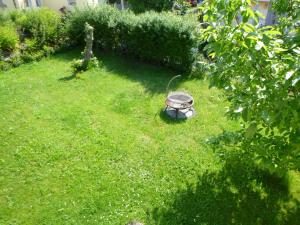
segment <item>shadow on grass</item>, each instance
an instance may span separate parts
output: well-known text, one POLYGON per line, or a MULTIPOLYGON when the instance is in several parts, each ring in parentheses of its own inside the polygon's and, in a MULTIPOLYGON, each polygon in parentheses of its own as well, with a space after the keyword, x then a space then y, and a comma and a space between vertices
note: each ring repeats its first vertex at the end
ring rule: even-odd
MULTIPOLYGON (((135 82, 138 82, 143 85, 146 90, 149 94, 155 94, 166 93, 166 87, 170 79, 174 76, 179 74, 175 72, 159 66, 153 66, 128 57, 114 54, 109 54, 103 53, 101 54, 97 54, 97 57, 102 61, 104 66, 106 70, 113 73, 126 78, 135 82)), ((184 79, 182 78, 176 80, 172 82, 171 89, 175 90, 184 79)))
POLYGON ((194 224, 217 225, 236 224, 251 225, 256 224, 285 225, 298 225, 300 220, 300 203, 289 194, 289 189, 287 179, 274 176, 256 168, 247 161, 243 160, 238 154, 227 159, 223 168, 218 172, 205 172, 199 179, 197 184, 177 193, 173 202, 162 208, 156 208, 151 214, 151 220, 154 220, 154 224, 163 225, 187 225, 194 224))
POLYGON ((69 81, 75 79, 81 79, 77 76, 76 75, 74 72, 73 74, 72 74, 69 76, 63 77, 58 79, 58 81, 69 81))
POLYGON ((162 109, 161 111, 160 109, 159 116, 161 119, 162 120, 166 123, 169 124, 178 124, 183 123, 187 121, 187 119, 180 119, 172 118, 167 115, 165 111, 165 109, 162 109))
POLYGON ((58 60, 61 61, 69 62, 81 56, 81 51, 79 47, 75 47, 72 49, 68 49, 65 51, 61 51, 54 54, 53 57, 58 60))
MULTIPOLYGON (((160 66, 154 66, 134 59, 127 56, 104 52, 100 52, 96 50, 94 52, 98 59, 102 61, 103 66, 107 71, 117 75, 125 77, 130 80, 141 83, 149 94, 158 94, 166 92, 166 87, 169 81, 173 76, 178 75, 178 73, 160 66)), ((80 57, 80 48, 76 48, 72 50, 65 53, 59 53, 54 56, 58 60, 69 62, 76 58, 80 57)), ((170 86, 171 90, 176 90, 181 82, 188 78, 185 75, 183 78, 177 79, 170 86)))

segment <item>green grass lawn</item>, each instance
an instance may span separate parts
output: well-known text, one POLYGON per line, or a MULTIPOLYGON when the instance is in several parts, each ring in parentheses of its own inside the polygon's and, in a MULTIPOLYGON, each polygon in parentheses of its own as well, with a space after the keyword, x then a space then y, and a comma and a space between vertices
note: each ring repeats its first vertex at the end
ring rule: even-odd
POLYGON ((135 62, 111 55, 102 55, 104 67, 83 73, 80 79, 75 79, 71 76, 70 63, 73 58, 79 57, 78 50, 67 53, 56 55, 36 63, 28 64, 0 74, 0 225, 13 224, 86 224, 121 225, 134 219, 150 224, 172 225, 203 224, 299 224, 300 218, 299 176, 293 175, 288 184, 245 166, 238 153, 231 156, 213 151, 206 143, 206 139, 225 130, 236 130, 240 125, 236 122, 227 120, 224 116, 227 104, 220 91, 208 88, 208 82, 199 80, 177 80, 171 87, 177 90, 188 90, 195 98, 197 116, 190 120, 181 122, 170 121, 162 112, 164 105, 166 86, 170 78, 176 74, 170 71, 135 62))

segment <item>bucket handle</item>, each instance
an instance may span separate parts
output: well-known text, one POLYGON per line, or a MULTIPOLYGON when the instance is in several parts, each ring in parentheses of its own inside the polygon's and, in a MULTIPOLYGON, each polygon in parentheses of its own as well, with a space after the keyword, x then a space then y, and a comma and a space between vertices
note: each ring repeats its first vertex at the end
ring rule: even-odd
POLYGON ((181 75, 177 75, 173 77, 172 77, 169 82, 166 89, 166 97, 168 95, 169 87, 172 81, 176 79, 177 78, 181 77, 181 75))

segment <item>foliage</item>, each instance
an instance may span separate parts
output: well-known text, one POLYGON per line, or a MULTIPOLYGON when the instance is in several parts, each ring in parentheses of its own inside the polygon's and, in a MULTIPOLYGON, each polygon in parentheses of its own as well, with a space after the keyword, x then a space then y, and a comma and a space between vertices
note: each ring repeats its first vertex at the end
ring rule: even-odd
POLYGON ((99 62, 97 58, 95 57, 93 57, 86 63, 85 64, 83 59, 74 59, 72 62, 71 66, 74 74, 76 74, 90 69, 99 67, 99 62))
POLYGON ((27 38, 29 39, 25 39, 23 45, 22 43, 21 56, 22 60, 26 63, 33 61, 39 60, 44 56, 44 52, 43 49, 41 49, 38 43, 35 39, 31 39, 27 38))
POLYGON ((0 34, 0 50, 5 51, 10 51, 15 50, 19 41, 19 37, 17 31, 16 32, 16 27, 12 24, 10 23, 5 24, 1 25, 0 34))
POLYGON ((137 15, 127 11, 120 11, 109 6, 103 6, 95 8, 86 8, 82 10, 76 10, 70 15, 68 23, 70 39, 81 43, 84 39, 84 33, 82 28, 86 21, 95 28, 95 41, 97 45, 105 49, 111 50, 129 55, 142 60, 162 65, 166 65, 172 68, 183 71, 190 71, 194 61, 195 53, 193 51, 197 45, 197 41, 193 33, 195 29, 196 25, 195 21, 168 13, 161 13, 149 12, 137 15))
POLYGON ((204 3, 202 10, 205 14, 203 19, 207 26, 202 31, 201 41, 209 43, 205 47, 212 62, 208 66, 210 73, 211 85, 224 89, 231 104, 228 110, 228 115, 232 118, 242 118, 244 126, 241 132, 245 138, 242 145, 256 156, 258 161, 272 171, 299 166, 300 144, 300 47, 290 34, 295 35, 299 30, 288 30, 285 34, 278 26, 268 27, 261 27, 257 26, 258 14, 251 9, 251 1, 232 1, 215 0, 204 3))
POLYGON ((3 10, 0 10, 0 25, 2 25, 10 21, 10 16, 8 12, 3 10))
POLYGON ((191 3, 185 0, 176 0, 173 5, 172 10, 176 13, 180 15, 185 15, 192 7, 191 3))
POLYGON ((166 10, 170 10, 172 7, 175 0, 150 0, 152 1, 146 0, 128 0, 128 2, 130 5, 131 9, 135 12, 139 13, 147 11, 152 10, 160 12, 166 10))
POLYGON ((42 8, 38 10, 29 10, 24 12, 20 18, 17 18, 17 22, 20 27, 23 31, 26 37, 32 38, 36 40, 39 45, 42 46, 46 44, 50 44, 55 45, 59 37, 59 31, 61 19, 58 13, 53 10, 46 8, 42 8))
POLYGON ((5 62, 1 62, 0 70, 6 70, 12 67, 20 66, 19 65, 24 62, 29 62, 41 59, 42 57, 50 55, 64 47, 70 46, 69 44, 64 21, 59 14, 52 10, 44 8, 31 10, 15 10, 7 12, 0 12, 0 23, 1 27, 0 32, 0 50, 6 54, 6 58, 5 62))
POLYGON ((6 14, 9 16, 9 20, 10 20, 15 23, 17 23, 17 21, 25 15, 23 14, 27 12, 24 10, 15 9, 15 10, 10 11, 6 14))
POLYGON ((299 12, 300 5, 300 1, 298 0, 273 0, 272 3, 272 8, 278 13, 282 15, 283 14, 285 14, 289 16, 295 16, 297 13, 297 8, 299 12))

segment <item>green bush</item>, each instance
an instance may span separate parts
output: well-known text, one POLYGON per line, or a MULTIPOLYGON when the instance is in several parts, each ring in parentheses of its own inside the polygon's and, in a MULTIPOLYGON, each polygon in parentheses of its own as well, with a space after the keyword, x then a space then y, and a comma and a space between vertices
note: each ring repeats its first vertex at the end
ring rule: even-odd
POLYGON ((0 34, 0 49, 3 51, 11 51, 15 49, 19 41, 19 39, 18 34, 14 25, 12 24, 3 24, 5 25, 1 25, 0 34))
POLYGON ((160 12, 165 10, 169 10, 172 8, 174 1, 175 0, 150 0, 152 1, 146 0, 128 0, 128 2, 130 5, 133 11, 138 13, 143 12, 150 10, 152 10, 160 12))
POLYGON ((143 14, 135 15, 128 11, 120 11, 109 6, 102 6, 94 9, 90 8, 75 11, 69 16, 68 23, 68 28, 70 39, 82 44, 84 40, 84 25, 86 21, 95 29, 94 33, 96 45, 106 49, 128 54, 144 61, 168 66, 175 69, 186 72, 191 70, 195 58, 195 54, 194 50, 197 46, 197 40, 193 34, 196 27, 196 22, 184 17, 177 16, 170 13, 164 13, 148 12, 143 14))
POLYGON ((18 66, 24 62, 29 62, 40 59, 45 56, 47 56, 64 47, 68 47, 67 36, 64 20, 60 16, 58 13, 50 9, 44 8, 31 10, 17 10, 2 12, 0 12, 0 61, 5 59, 5 62, 1 62, 0 70, 6 70, 12 67, 18 66))
POLYGON ((74 59, 72 62, 71 67, 73 71, 74 74, 78 74, 79 73, 90 69, 99 67, 99 62, 97 58, 95 57, 94 57, 90 59, 90 61, 86 64, 85 65, 83 59, 74 59))
POLYGON ((0 71, 4 71, 8 70, 12 68, 12 65, 10 63, 3 61, 0 60, 0 71))
POLYGON ((56 12, 50 9, 42 8, 38 10, 30 10, 25 12, 18 18, 16 18, 16 22, 24 33, 25 37, 32 38, 36 40, 41 47, 46 44, 50 44, 55 45, 59 37, 59 29, 61 25, 61 20, 60 15, 56 12))
POLYGON ((38 42, 34 39, 25 39, 23 44, 21 57, 22 61, 26 62, 37 61, 35 60, 40 60, 42 57, 47 56, 54 52, 53 48, 45 45, 42 47, 39 46, 38 42))
POLYGON ((10 57, 9 62, 11 65, 11 66, 16 67, 20 66, 23 62, 22 58, 19 52, 15 54, 14 54, 10 57))
POLYGON ((10 16, 8 12, 6 11, 0 10, 0 25, 2 25, 10 21, 10 16))
POLYGON ((9 20, 15 23, 23 16, 26 11, 17 9, 15 9, 13 10, 8 12, 7 15, 9 16, 9 20))

